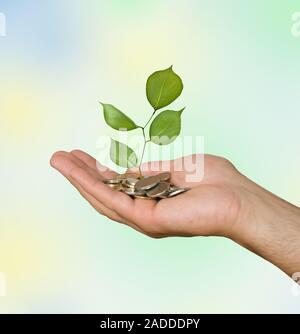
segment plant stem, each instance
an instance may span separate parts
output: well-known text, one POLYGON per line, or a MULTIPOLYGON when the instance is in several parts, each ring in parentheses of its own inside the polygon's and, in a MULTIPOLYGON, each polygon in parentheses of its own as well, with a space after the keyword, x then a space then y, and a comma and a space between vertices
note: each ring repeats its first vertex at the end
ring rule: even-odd
POLYGON ((145 131, 143 127, 142 129, 144 140, 143 148, 141 157, 139 165, 139 172, 141 177, 142 177, 141 166, 143 159, 145 151, 146 146, 148 141, 146 140, 145 131))
POLYGON ((143 127, 140 127, 142 130, 144 141, 142 153, 138 168, 139 169, 139 173, 141 177, 143 176, 141 170, 141 166, 144 156, 145 150, 147 143, 151 140, 147 140, 145 132, 145 129, 152 119, 156 111, 157 110, 154 110, 151 116, 143 127))
POLYGON ((156 110, 154 110, 151 116, 144 126, 143 128, 145 129, 152 119, 153 117, 156 112, 156 110))

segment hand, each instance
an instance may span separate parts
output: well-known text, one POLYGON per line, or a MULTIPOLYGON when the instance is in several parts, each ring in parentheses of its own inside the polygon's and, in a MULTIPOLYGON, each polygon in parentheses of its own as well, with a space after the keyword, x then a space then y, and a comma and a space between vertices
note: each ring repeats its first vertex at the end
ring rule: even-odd
MULTIPOLYGON (((115 175, 113 171, 100 172, 100 165, 96 160, 84 152, 76 150, 70 153, 64 152, 57 152, 51 159, 52 166, 58 169, 72 183, 97 211, 116 221, 126 224, 150 236, 157 237, 176 235, 186 236, 203 235, 227 235, 238 219, 241 204, 235 179, 239 174, 230 162, 224 159, 212 156, 205 156, 206 172, 203 179, 198 182, 186 182, 186 171, 175 171, 176 160, 170 162, 171 182, 177 186, 191 188, 190 190, 176 197, 157 201, 151 200, 133 199, 123 193, 112 190, 106 185, 102 181, 115 175)), ((156 172, 149 171, 149 163, 141 166, 144 175, 149 175, 157 173, 158 167, 160 171, 167 170, 161 162, 152 162, 151 166, 156 172)), ((190 156, 185 159, 195 160, 196 156, 190 156)))
MULTIPOLYGON (((174 198, 163 199, 157 202, 153 200, 133 199, 123 193, 113 190, 103 183, 104 179, 114 177, 115 173, 109 170, 99 172, 104 169, 94 158, 79 150, 68 152, 56 152, 51 159, 51 165, 63 174, 78 190, 85 199, 100 213, 115 221, 125 224, 149 236, 157 238, 169 236, 207 236, 212 235, 228 237, 248 248, 265 257, 289 273, 295 263, 300 266, 300 259, 298 258, 290 265, 280 256, 274 256, 274 247, 271 242, 281 230, 285 230, 285 236, 289 235, 286 223, 284 227, 277 221, 288 213, 292 227, 297 229, 300 234, 299 209, 273 195, 257 185, 238 172, 234 166, 227 160, 219 157, 208 155, 204 155, 204 178, 196 182, 186 182, 186 171, 177 171, 178 159, 169 162, 169 170, 171 174, 171 182, 177 186, 191 188, 190 190, 174 198), (266 248, 266 241, 269 243, 266 248)), ((166 163, 152 162, 141 165, 143 174, 148 175, 157 173, 157 167, 161 167, 158 171, 165 171, 166 163)), ((186 161, 194 162, 197 156, 184 157, 186 161)), ((282 254, 282 249, 277 251, 282 254)))

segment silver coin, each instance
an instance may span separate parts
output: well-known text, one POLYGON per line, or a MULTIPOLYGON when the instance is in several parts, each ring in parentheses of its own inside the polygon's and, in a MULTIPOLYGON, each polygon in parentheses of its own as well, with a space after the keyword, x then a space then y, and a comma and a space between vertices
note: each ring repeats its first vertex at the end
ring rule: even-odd
POLYGON ((173 197, 182 193, 186 192, 189 189, 187 188, 178 188, 174 189, 174 187, 172 191, 170 188, 168 195, 169 199, 171 197, 173 197))
POLYGON ((131 187, 131 185, 127 183, 127 179, 123 179, 125 180, 122 180, 122 186, 126 188, 132 188, 133 190, 134 186, 133 184, 131 187))
POLYGON ((139 180, 140 179, 134 178, 128 177, 130 178, 126 178, 126 182, 125 183, 130 186, 134 187, 139 180))
POLYGON ((138 191, 133 188, 128 188, 124 187, 126 188, 123 187, 122 191, 128 195, 133 196, 143 196, 145 195, 145 191, 138 191))
POLYGON ((171 178, 171 174, 169 172, 165 172, 155 175, 159 177, 161 181, 167 181, 171 178))
POLYGON ((167 199, 169 194, 169 192, 167 192, 163 195, 161 195, 156 198, 160 199, 167 199))
POLYGON ((159 184, 160 180, 160 178, 159 177, 155 175, 156 176, 150 176, 146 178, 144 178, 138 181, 135 185, 135 189, 138 190, 148 190, 154 187, 159 184))
POLYGON ((159 197, 164 195, 167 194, 170 186, 171 185, 167 182, 161 182, 153 188, 148 191, 147 192, 147 196, 151 197, 152 198, 159 197))
POLYGON ((132 196, 136 193, 135 192, 134 188, 130 188, 124 187, 123 186, 122 191, 128 195, 132 196))

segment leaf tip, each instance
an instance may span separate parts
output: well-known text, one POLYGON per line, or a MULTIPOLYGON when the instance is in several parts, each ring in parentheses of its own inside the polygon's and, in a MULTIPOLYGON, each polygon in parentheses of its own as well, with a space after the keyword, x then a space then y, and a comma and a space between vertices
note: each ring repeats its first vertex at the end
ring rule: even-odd
POLYGON ((182 112, 187 108, 185 107, 178 111, 180 114, 181 116, 182 112))

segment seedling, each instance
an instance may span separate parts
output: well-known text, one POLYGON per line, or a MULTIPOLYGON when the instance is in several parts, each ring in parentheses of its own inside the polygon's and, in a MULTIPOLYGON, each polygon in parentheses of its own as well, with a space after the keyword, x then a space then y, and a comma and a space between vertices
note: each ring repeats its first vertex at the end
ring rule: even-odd
POLYGON ((140 167, 142 162, 147 144, 151 142, 158 145, 167 145, 174 141, 181 131, 181 115, 184 108, 177 111, 173 110, 165 110, 157 114, 161 109, 167 106, 177 99, 181 95, 183 88, 183 84, 181 78, 173 71, 172 66, 164 70, 157 71, 150 75, 146 84, 146 95, 149 102, 153 109, 153 112, 144 126, 137 125, 134 121, 117 108, 110 104, 105 104, 101 103, 103 107, 104 117, 107 124, 112 128, 119 131, 131 131, 137 129, 141 129, 144 141, 141 157, 139 159, 132 148, 118 141, 111 139, 110 156, 111 160, 120 167, 129 168, 138 166, 141 175, 142 175, 140 167), (149 125, 148 136, 146 134, 149 125))

